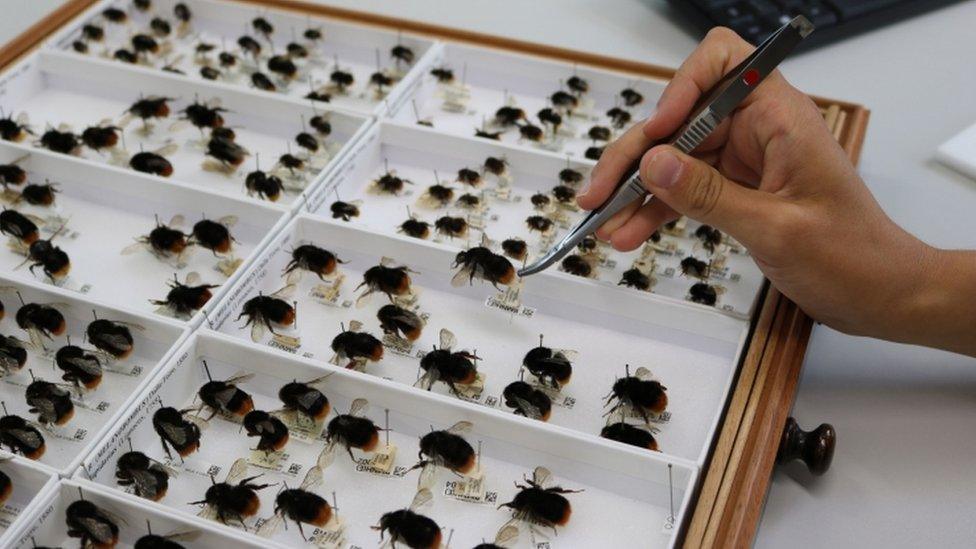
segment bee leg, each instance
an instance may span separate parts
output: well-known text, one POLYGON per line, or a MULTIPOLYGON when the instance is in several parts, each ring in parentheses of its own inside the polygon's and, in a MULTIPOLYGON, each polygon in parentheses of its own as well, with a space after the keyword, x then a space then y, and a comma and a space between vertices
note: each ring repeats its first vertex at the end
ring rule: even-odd
POLYGON ((353 462, 356 462, 356 459, 352 451, 350 446, 347 446, 346 448, 348 453, 350 457, 353 462))
POLYGON ((308 540, 304 533, 301 522, 297 522, 298 527, 301 537, 302 535, 303 540, 307 542, 308 540))

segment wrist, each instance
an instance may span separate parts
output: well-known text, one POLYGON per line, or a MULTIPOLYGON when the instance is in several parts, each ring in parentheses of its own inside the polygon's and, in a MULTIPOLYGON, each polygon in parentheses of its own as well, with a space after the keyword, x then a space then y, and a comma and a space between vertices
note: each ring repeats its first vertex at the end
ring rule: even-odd
POLYGON ((918 265, 919 281, 909 303, 903 323, 906 337, 902 338, 905 342, 929 346, 960 353, 976 356, 976 332, 972 332, 976 324, 976 252, 969 251, 937 249, 923 244, 925 248, 918 265))

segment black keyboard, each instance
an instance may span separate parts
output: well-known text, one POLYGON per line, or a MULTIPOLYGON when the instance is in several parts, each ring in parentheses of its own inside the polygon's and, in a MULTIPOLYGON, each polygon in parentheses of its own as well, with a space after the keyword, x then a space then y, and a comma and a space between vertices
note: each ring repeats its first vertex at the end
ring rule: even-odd
POLYGON ((804 15, 814 23, 816 30, 809 38, 802 42, 799 49, 814 47, 881 26, 927 11, 942 7, 960 0, 669 0, 672 5, 692 19, 694 23, 704 31, 716 26, 725 26, 734 30, 748 41, 757 44, 796 15, 804 15))

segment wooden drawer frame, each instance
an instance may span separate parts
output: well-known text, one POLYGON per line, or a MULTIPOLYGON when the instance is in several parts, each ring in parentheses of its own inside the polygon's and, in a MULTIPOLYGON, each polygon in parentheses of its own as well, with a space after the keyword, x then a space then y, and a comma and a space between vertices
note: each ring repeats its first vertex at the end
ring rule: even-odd
MULTIPOLYGON (((684 535, 683 547, 750 547, 757 529, 786 419, 792 407, 813 321, 788 299, 767 283, 762 291, 747 350, 742 359, 734 386, 709 460, 704 467, 704 475, 692 516, 684 535)), ((404 19, 292 0, 233 0, 240 2, 289 10, 391 29, 398 29, 449 41, 468 43, 577 63, 663 80, 671 79, 675 70, 660 66, 440 26, 404 19)), ((815 98, 835 136, 854 163, 858 162, 870 112, 860 105, 822 98, 815 98)), ((15 61, 92 4, 96 0, 70 0, 0 48, 0 70, 15 61)))

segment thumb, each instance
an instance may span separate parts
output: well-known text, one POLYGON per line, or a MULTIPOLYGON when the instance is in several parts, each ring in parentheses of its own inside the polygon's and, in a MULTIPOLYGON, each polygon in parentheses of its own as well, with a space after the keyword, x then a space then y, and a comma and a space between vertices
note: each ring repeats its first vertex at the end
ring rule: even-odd
POLYGON ((640 174, 646 188, 653 194, 676 211, 698 221, 720 229, 747 246, 759 241, 769 226, 765 223, 777 198, 771 194, 743 186, 725 177, 712 166, 698 159, 685 154, 668 145, 660 145, 648 151, 641 160, 640 174))

